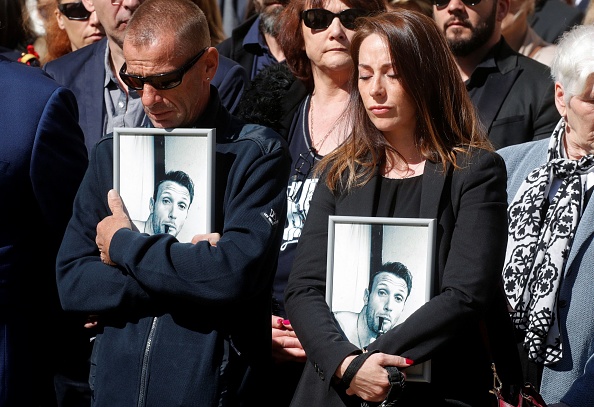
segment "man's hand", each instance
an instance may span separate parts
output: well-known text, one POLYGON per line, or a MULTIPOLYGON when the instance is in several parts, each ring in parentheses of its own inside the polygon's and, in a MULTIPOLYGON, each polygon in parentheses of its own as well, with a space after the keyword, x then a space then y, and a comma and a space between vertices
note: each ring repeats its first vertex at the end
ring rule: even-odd
POLYGON ((306 362, 306 355, 301 344, 288 320, 284 320, 280 317, 272 315, 272 355, 275 362, 279 363, 292 361, 297 362, 306 362))
POLYGON ((191 241, 192 244, 195 244, 200 241, 207 241, 209 242, 211 246, 216 247, 218 242, 222 236, 218 233, 210 233, 208 234, 198 234, 193 237, 191 241))
POLYGON ((131 229, 131 224, 130 220, 126 214, 123 201, 117 192, 113 189, 108 192, 108 204, 112 214, 103 219, 97 226, 97 232, 96 243, 99 250, 101 260, 106 264, 111 265, 115 265, 109 255, 110 244, 114 234, 119 230, 123 228, 131 229))

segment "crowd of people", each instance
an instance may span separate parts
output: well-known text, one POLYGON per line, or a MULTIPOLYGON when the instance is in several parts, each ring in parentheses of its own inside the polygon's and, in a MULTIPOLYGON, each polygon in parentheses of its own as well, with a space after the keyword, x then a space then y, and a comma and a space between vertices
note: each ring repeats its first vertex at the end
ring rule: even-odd
MULTIPOLYGON (((498 405, 497 394, 513 405, 524 382, 531 382, 551 407, 594 407, 594 243, 594 202, 590 199, 594 186, 594 4, 589 0, 253 0, 0 0, 0 185, 7 198, 0 205, 4 212, 24 213, 17 226, 0 229, 0 407, 199 406, 367 406, 371 405, 484 407, 498 405), (415 283, 415 269, 391 250, 374 249, 362 266, 364 276, 357 310, 334 309, 328 298, 333 235, 328 226, 331 216, 435 220, 427 288, 415 283), (118 128, 215 129, 212 153, 212 197, 179 165, 155 164, 144 218, 132 220, 115 184, 120 165, 118 128), (182 243, 177 234, 192 219, 187 213, 207 201, 212 211, 211 228, 182 243), (424 289, 428 299, 406 312, 416 291, 424 289), (404 381, 394 385, 394 371, 404 372, 404 381), (427 369, 421 380, 406 372, 427 369)), ((192 151, 180 152, 192 161, 192 151)))

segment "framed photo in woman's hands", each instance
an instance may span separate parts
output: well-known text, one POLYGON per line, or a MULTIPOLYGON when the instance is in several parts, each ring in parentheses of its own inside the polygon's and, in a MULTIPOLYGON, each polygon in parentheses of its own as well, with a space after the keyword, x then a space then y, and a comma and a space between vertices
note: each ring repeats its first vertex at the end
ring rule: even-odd
MULTIPOLYGON (((362 217, 350 216, 329 216, 326 300, 339 326, 347 339, 362 350, 379 337, 403 322, 430 299, 435 251, 435 241, 436 219, 362 217)), ((430 382, 430 361, 404 369, 408 380, 430 382)))
POLYGON ((120 194, 135 228, 141 232, 151 234, 166 233, 174 236, 181 242, 191 242, 193 236, 212 232, 215 165, 215 129, 198 129, 190 128, 168 129, 144 128, 114 128, 113 136, 114 170, 114 187, 120 194))

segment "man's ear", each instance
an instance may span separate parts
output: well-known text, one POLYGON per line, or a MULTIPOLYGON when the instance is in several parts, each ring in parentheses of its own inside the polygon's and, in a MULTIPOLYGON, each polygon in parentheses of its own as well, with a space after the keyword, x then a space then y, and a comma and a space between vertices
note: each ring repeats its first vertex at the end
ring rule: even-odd
POLYGON ((57 8, 56 8, 54 12, 55 17, 57 21, 58 27, 62 30, 66 29, 65 28, 62 18, 64 17, 57 8))
POLYGON ((363 295, 364 305, 367 305, 369 300, 369 290, 367 287, 364 291, 364 297, 363 295))
POLYGON ((214 47, 209 47, 204 56, 203 57, 205 60, 205 76, 209 81, 213 79, 216 73, 218 67, 219 61, 219 55, 218 50, 214 47))
POLYGON ((95 9, 94 5, 93 0, 82 0, 82 2, 85 7, 89 12, 93 12, 95 9))
POLYGON ((154 205, 155 201, 154 203, 154 198, 152 197, 150 197, 149 204, 149 209, 151 214, 153 213, 154 205))
POLYGON ((567 115, 567 106, 565 100, 565 94, 563 86, 558 82, 556 82, 555 85, 555 104, 559 113, 562 117, 566 117, 567 115))
POLYGON ((493 1, 497 1, 497 5, 496 16, 498 22, 501 22, 505 18, 509 11, 510 7, 510 0, 495 0, 493 1))

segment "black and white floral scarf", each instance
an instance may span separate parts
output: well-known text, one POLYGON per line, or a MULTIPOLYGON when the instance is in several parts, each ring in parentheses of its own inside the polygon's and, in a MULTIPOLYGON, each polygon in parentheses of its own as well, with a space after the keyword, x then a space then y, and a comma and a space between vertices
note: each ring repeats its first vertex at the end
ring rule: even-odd
POLYGON ((527 350, 529 359, 548 365, 560 360, 562 353, 562 344, 555 313, 556 309, 557 292, 563 277, 565 265, 582 210, 583 194, 580 175, 590 171, 594 164, 594 156, 588 155, 577 161, 563 158, 563 143, 565 132, 565 121, 561 120, 550 137, 547 163, 533 170, 527 177, 518 190, 508 209, 508 241, 503 276, 505 292, 510 306, 513 310, 511 314, 514 325, 525 332, 524 346, 527 350), (562 181, 547 209, 549 191, 554 178, 562 181))

